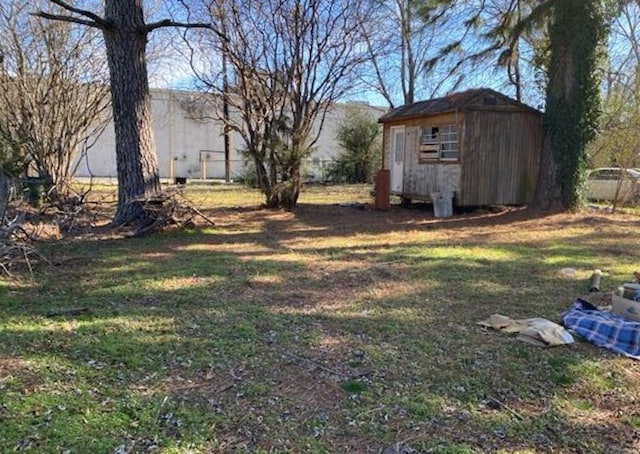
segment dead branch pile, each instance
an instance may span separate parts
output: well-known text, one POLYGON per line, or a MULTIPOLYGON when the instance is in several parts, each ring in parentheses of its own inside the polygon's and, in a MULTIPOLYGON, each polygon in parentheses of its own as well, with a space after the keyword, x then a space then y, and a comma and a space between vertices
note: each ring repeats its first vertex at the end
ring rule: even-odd
POLYGON ((26 201, 18 198, 6 202, 3 209, 4 217, 0 218, 0 276, 11 277, 27 272, 33 280, 33 266, 38 263, 52 263, 45 256, 40 253, 36 246, 38 241, 58 240, 69 234, 74 235, 89 231, 101 220, 104 221, 110 217, 110 208, 104 206, 109 204, 103 200, 95 201, 85 201, 88 192, 75 196, 48 198, 34 206, 26 201))
POLYGON ((216 224, 203 213, 193 206, 191 202, 185 198, 180 189, 165 191, 156 195, 152 198, 140 199, 136 200, 136 202, 142 203, 145 213, 145 221, 129 236, 138 237, 164 230, 170 227, 185 228, 194 227, 196 224, 195 219, 199 217, 212 226, 216 224))
POLYGON ((32 238, 24 227, 24 214, 16 216, 13 220, 4 223, 0 227, 0 274, 9 277, 13 276, 13 271, 17 268, 22 269, 26 268, 32 277, 32 263, 41 261, 48 262, 46 258, 40 254, 34 246, 32 238))

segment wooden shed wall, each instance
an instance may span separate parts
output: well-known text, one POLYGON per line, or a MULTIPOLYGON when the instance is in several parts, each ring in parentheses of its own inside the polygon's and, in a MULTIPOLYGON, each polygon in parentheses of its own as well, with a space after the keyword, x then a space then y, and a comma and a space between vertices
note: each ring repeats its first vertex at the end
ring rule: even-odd
POLYGON ((450 124, 458 124, 459 135, 462 127, 462 115, 453 113, 436 115, 422 118, 403 120, 385 123, 384 128, 384 167, 388 168, 391 161, 391 151, 390 128, 394 126, 405 126, 405 151, 403 189, 402 193, 393 192, 406 198, 419 199, 429 199, 432 192, 458 192, 462 166, 458 162, 448 163, 419 164, 419 144, 422 127, 431 126, 438 126, 450 124))
MULTIPOLYGON (((404 193, 405 197, 417 199, 430 198, 431 194, 435 192, 447 192, 452 194, 459 191, 461 168, 459 163, 445 163, 423 164, 419 163, 419 144, 422 126, 406 126, 406 136, 404 184, 404 193)), ((439 123, 433 123, 429 122, 424 126, 435 126, 439 123)))
POLYGON ((538 171, 539 159, 543 138, 541 116, 533 112, 515 112, 483 110, 465 112, 465 128, 463 136, 464 151, 462 155, 463 165, 457 203, 464 206, 499 204, 528 204, 534 195, 538 171))
POLYGON ((391 147, 390 128, 390 124, 383 124, 382 149, 382 169, 389 169, 390 158, 391 154, 391 147))

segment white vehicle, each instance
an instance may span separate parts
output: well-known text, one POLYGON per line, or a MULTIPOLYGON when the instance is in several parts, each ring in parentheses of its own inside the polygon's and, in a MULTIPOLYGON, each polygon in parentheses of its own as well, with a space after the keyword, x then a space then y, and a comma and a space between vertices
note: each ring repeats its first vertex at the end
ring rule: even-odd
POLYGON ((636 204, 640 203, 640 170, 632 168, 628 169, 614 168, 599 168, 588 171, 586 183, 586 198, 590 200, 607 201, 612 201, 616 200, 623 203, 631 203, 636 204))

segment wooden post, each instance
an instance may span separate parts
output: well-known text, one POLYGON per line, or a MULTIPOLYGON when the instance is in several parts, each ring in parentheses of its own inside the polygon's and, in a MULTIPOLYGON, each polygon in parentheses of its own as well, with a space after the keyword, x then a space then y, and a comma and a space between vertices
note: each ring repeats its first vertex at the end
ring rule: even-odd
POLYGON ((390 169, 380 169, 376 175, 375 184, 375 205, 378 210, 384 211, 389 210, 390 206, 390 169))
POLYGON ((229 116, 228 87, 227 60, 226 50, 223 50, 222 57, 223 83, 223 106, 224 128, 224 144, 225 166, 225 182, 230 183, 230 150, 231 146, 229 122, 230 117, 229 116))

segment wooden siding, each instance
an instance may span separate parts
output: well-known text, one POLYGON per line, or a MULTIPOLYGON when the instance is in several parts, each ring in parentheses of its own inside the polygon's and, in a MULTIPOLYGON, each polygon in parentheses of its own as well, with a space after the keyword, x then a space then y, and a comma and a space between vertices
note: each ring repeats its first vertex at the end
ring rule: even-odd
POLYGON ((390 141, 390 127, 405 125, 405 157, 403 185, 404 189, 401 193, 392 191, 393 194, 416 200, 429 200, 433 192, 458 192, 461 168, 459 163, 446 163, 422 164, 418 163, 419 153, 419 143, 422 127, 452 124, 458 125, 459 131, 459 153, 462 153, 462 114, 448 113, 419 118, 385 122, 383 132, 384 154, 384 168, 388 169, 391 156, 390 141))
POLYGON ((444 113, 442 114, 431 115, 419 118, 391 120, 384 123, 385 132, 389 128, 395 126, 424 126, 439 125, 457 123, 462 119, 463 113, 444 113))
MULTIPOLYGON (((459 163, 439 163, 427 164, 419 163, 419 145, 422 129, 422 125, 418 126, 407 126, 405 140, 405 157, 404 188, 403 195, 408 198, 417 199, 429 199, 432 193, 437 192, 447 192, 452 193, 459 191, 459 186, 461 169, 459 163)), ((426 122, 422 120, 423 126, 438 126, 448 123, 435 123, 431 121, 426 122)), ((453 118, 449 118, 448 121, 452 122, 453 118)))
POLYGON ((462 139, 464 143, 463 167, 459 192, 457 201, 459 205, 470 206, 500 204, 515 205, 526 204, 530 202, 534 194, 543 137, 541 117, 535 113, 480 110, 466 112, 465 117, 466 128, 462 139))
POLYGON ((381 168, 386 169, 390 169, 389 162, 390 164, 390 141, 391 143, 390 134, 390 129, 389 125, 383 125, 382 152, 382 163, 381 168))
POLYGON ((403 191, 391 193, 410 199, 429 199, 433 192, 455 192, 455 201, 458 206, 503 205, 520 205, 529 203, 534 195, 543 136, 541 115, 533 110, 511 105, 498 97, 496 106, 479 105, 463 112, 432 115, 417 118, 389 120, 384 123, 383 151, 384 168, 389 168, 391 150, 390 129, 394 126, 406 126, 403 191), (419 142, 422 127, 446 125, 457 124, 459 162, 419 163, 419 142))

